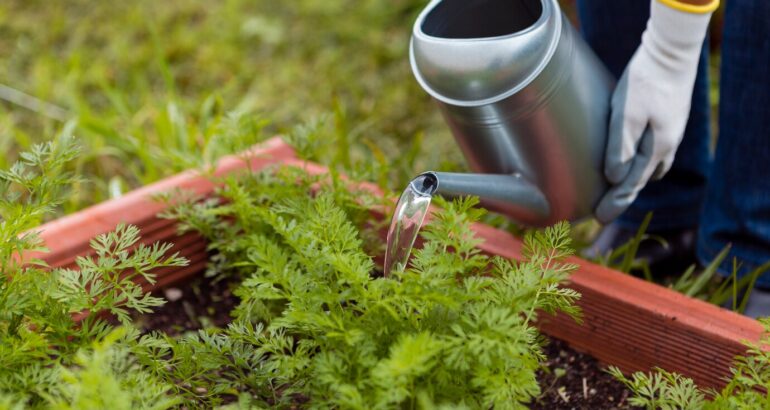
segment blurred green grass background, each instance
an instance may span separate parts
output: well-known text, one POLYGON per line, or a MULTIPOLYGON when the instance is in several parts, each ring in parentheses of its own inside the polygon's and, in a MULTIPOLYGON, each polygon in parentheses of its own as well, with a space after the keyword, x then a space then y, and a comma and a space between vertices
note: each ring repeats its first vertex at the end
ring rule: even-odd
POLYGON ((412 78, 407 57, 412 22, 426 2, 409 0, 378 1, 304 0, 281 2, 258 0, 230 0, 215 2, 198 0, 113 2, 80 0, 4 0, 0 5, 0 92, 0 149, 6 153, 0 157, 0 169, 8 166, 18 151, 62 132, 76 134, 84 148, 76 169, 89 179, 66 204, 66 212, 118 195, 129 189, 201 163, 276 133, 298 134, 327 153, 322 160, 366 174, 361 176, 395 188, 414 173, 432 167, 455 167, 462 161, 433 104, 412 78), (32 100, 31 109, 9 102, 18 91, 62 109, 45 109, 32 100), (363 166, 350 167, 351 161, 363 166))

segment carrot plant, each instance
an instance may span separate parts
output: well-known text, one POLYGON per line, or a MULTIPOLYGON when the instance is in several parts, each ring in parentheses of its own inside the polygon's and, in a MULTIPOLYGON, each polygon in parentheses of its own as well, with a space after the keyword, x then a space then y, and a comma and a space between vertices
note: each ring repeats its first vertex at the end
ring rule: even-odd
POLYGON ((166 216, 180 220, 183 229, 196 230, 209 239, 213 255, 208 272, 230 282, 239 301, 230 324, 174 337, 156 332, 144 334, 134 327, 134 318, 165 303, 161 298, 144 293, 132 280, 140 276, 152 283, 154 269, 187 263, 176 255, 167 256, 169 245, 140 245, 137 228, 124 225, 91 241, 94 256, 77 258, 74 268, 50 268, 29 252, 45 250, 33 228, 60 205, 75 180, 65 165, 79 154, 70 138, 34 147, 7 171, 0 172, 2 195, 0 310, 0 408, 208 408, 225 405, 241 407, 374 408, 410 408, 451 405, 478 408, 522 408, 541 393, 535 375, 543 362, 542 339, 533 324, 540 312, 564 311, 578 318, 577 293, 559 286, 574 267, 562 261, 571 253, 566 223, 527 237, 523 262, 514 262, 481 254, 470 225, 484 214, 472 197, 445 203, 422 234, 423 246, 414 253, 412 265, 385 278, 375 260, 383 245, 378 232, 383 226, 372 217, 372 208, 387 206, 384 200, 355 187, 335 173, 313 176, 298 168, 282 168, 227 178, 215 200, 169 196, 179 201, 166 216))
POLYGON ((151 269, 186 264, 185 259, 166 255, 169 245, 140 246, 129 252, 139 239, 137 228, 128 226, 120 227, 114 232, 97 237, 91 244, 97 256, 76 259, 77 269, 49 268, 40 259, 22 260, 22 256, 34 251, 44 251, 43 244, 33 229, 60 204, 75 178, 64 170, 66 163, 74 158, 78 152, 71 139, 61 139, 54 142, 36 145, 8 170, 0 172, 0 408, 54 407, 65 408, 167 408, 177 400, 166 395, 170 387, 139 367, 124 342, 137 336, 136 332, 115 331, 113 325, 102 317, 103 313, 116 315, 121 323, 130 324, 129 312, 148 312, 164 301, 146 294, 131 279, 141 275, 152 282, 151 269), (73 315, 90 313, 78 323, 73 315))
POLYGON ((207 329, 178 339, 155 333, 141 338, 136 349, 144 365, 157 377, 174 384, 185 406, 212 407, 237 398, 241 405, 324 408, 419 408, 448 405, 476 408, 521 408, 541 392, 534 375, 543 359, 540 336, 533 323, 539 312, 564 311, 577 317, 576 292, 559 286, 574 267, 562 261, 570 253, 567 224, 561 224, 526 238, 524 262, 514 262, 481 254, 470 226, 484 211, 474 208, 478 200, 467 198, 445 204, 422 234, 424 245, 416 250, 410 267, 383 278, 371 255, 382 243, 365 223, 371 220, 370 204, 381 202, 363 191, 352 189, 336 175, 309 176, 299 169, 285 168, 228 180, 220 193, 221 200, 182 203, 166 216, 181 220, 184 227, 204 234, 217 254, 209 271, 236 283, 235 293, 241 300, 227 329, 207 329))

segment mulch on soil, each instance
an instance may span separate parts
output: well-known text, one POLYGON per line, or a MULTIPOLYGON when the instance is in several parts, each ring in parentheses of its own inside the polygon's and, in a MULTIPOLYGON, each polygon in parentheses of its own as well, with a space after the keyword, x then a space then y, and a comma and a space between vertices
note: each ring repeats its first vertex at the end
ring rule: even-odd
MULTIPOLYGON (((590 356, 576 351, 559 339, 550 339, 544 350, 547 356, 546 369, 538 371, 538 378, 543 392, 541 396, 530 408, 534 409, 623 409, 630 408, 627 402, 630 393, 625 386, 606 373, 597 361, 590 356)), ((226 281, 217 281, 212 278, 203 277, 191 281, 179 287, 165 289, 160 294, 169 301, 152 314, 138 317, 139 325, 146 331, 159 331, 172 335, 177 335, 211 326, 225 327, 231 320, 229 314, 239 303, 226 281)))

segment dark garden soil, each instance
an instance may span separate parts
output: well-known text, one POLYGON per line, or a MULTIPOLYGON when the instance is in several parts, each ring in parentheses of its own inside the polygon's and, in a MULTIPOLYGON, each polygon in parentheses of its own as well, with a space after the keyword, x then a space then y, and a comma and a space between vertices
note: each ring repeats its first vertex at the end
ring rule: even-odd
MULTIPOLYGON (((593 357, 575 351, 559 339, 550 339, 544 350, 547 356, 547 370, 538 371, 538 379, 544 394, 530 407, 534 409, 611 409, 630 408, 627 401, 630 392, 619 382, 606 373, 593 357)), ((169 301, 152 314, 139 317, 139 323, 145 331, 161 331, 171 335, 176 335, 210 326, 226 326, 230 321, 229 313, 238 303, 237 297, 233 294, 226 281, 217 281, 211 278, 197 278, 180 287, 164 289, 160 294, 169 301)))
POLYGON ((201 277, 192 280, 179 287, 166 288, 158 294, 167 300, 166 304, 149 315, 143 315, 138 318, 139 326, 146 331, 160 331, 170 335, 180 335, 188 331, 193 331, 213 326, 226 327, 231 320, 229 313, 238 305, 238 299, 232 292, 227 281, 217 280, 213 278, 201 277))
POLYGON ((548 358, 546 363, 548 371, 542 370, 538 372, 538 379, 544 394, 530 408, 537 409, 626 409, 632 408, 627 402, 630 392, 624 385, 605 372, 600 364, 591 356, 575 351, 564 342, 558 339, 549 338, 549 343, 544 349, 548 358))

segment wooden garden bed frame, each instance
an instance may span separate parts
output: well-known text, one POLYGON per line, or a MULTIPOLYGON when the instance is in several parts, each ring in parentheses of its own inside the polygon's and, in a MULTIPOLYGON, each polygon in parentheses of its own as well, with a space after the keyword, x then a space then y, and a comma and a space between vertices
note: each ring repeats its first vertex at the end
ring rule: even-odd
MULTIPOLYGON (((579 303, 584 313, 583 325, 578 324, 565 315, 541 316, 539 327, 546 334, 564 340, 573 347, 588 353, 605 363, 615 365, 625 371, 648 370, 656 366, 691 377, 702 387, 718 387, 723 385, 734 357, 744 352, 743 340, 759 340, 763 330, 757 321, 613 270, 574 257, 569 260, 580 267, 571 277, 569 286, 583 294, 579 303)), ((180 189, 194 192, 204 196, 213 194, 216 187, 209 175, 188 171, 133 191, 119 198, 102 203, 48 223, 38 229, 50 253, 24 256, 40 257, 53 267, 73 266, 75 257, 89 253, 89 241, 96 235, 111 231, 120 223, 133 224, 141 229, 143 243, 162 241, 175 243, 174 249, 191 261, 187 267, 166 268, 157 272, 157 284, 142 283, 145 290, 156 290, 181 283, 202 272, 208 260, 207 245, 201 237, 194 234, 178 235, 173 221, 156 217, 167 206, 154 199, 156 194, 180 189)), ((324 173, 326 168, 297 160, 292 149, 278 138, 274 138, 241 156, 226 157, 219 162, 212 175, 218 176, 280 164, 305 167, 309 172, 324 173)), ((478 223, 474 228, 478 236, 484 239, 482 250, 487 253, 514 259, 521 257, 521 241, 510 234, 478 223)), ((374 185, 364 184, 375 191, 374 185)))

